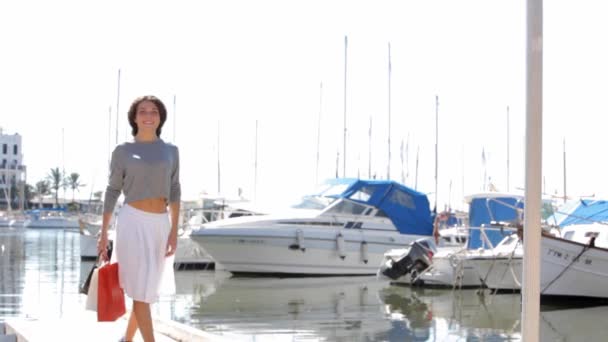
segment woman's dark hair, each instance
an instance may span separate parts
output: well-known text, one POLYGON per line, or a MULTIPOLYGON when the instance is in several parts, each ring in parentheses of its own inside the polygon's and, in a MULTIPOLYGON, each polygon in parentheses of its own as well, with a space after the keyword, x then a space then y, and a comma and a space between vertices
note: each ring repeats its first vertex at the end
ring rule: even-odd
POLYGON ((161 100, 156 97, 152 95, 147 95, 136 98, 131 105, 128 114, 128 119, 129 123, 132 128, 132 135, 135 136, 138 132, 138 128, 135 120, 137 112, 137 108, 139 104, 145 101, 149 101, 155 104, 159 111, 160 119, 160 123, 156 131, 156 134, 159 138, 161 134, 161 129, 165 122, 167 117, 167 111, 165 106, 161 100))

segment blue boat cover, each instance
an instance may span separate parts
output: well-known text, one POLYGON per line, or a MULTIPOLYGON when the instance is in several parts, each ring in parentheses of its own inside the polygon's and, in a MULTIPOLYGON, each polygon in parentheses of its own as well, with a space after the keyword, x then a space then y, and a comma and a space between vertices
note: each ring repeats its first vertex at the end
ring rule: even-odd
POLYGON ((516 208, 523 209, 524 205, 523 197, 514 195, 513 197, 482 197, 484 196, 475 197, 470 201, 469 210, 469 225, 474 229, 470 229, 470 233, 467 245, 468 249, 487 248, 495 247, 506 235, 516 231, 516 229, 487 229, 483 230, 493 246, 486 245, 481 237, 481 231, 475 227, 491 227, 491 221, 500 221, 514 223, 520 223, 521 217, 516 208))
POLYGON ((604 200, 597 200, 579 199, 581 200, 571 201, 566 203, 556 211, 554 215, 548 219, 548 223, 558 224, 561 227, 577 224, 590 224, 596 222, 608 222, 608 201, 604 200))
POLYGON ((416 191, 394 181, 386 180, 366 180, 347 178, 338 178, 326 181, 325 184, 330 185, 345 185, 345 190, 341 193, 332 197, 348 198, 353 201, 376 207, 382 210, 393 223, 400 233, 405 234, 414 234, 418 235, 431 236, 433 231, 433 215, 431 214, 429 202, 426 195, 416 191))

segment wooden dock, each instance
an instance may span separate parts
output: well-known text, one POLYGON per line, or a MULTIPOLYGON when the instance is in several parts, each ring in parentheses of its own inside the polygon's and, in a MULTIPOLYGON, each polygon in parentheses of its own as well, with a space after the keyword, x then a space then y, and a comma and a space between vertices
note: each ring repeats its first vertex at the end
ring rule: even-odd
MULTIPOLYGON (((83 311, 72 316, 60 318, 46 318, 42 319, 22 318, 10 319, 5 322, 5 332, 6 336, 15 335, 17 342, 62 341, 77 341, 98 342, 118 341, 123 336, 127 323, 127 314, 115 322, 97 322, 96 313, 91 311, 83 311)), ((159 342, 190 341, 194 342, 203 341, 216 342, 228 340, 176 322, 154 318, 155 340, 159 342)), ((138 332, 134 341, 143 341, 138 332)))

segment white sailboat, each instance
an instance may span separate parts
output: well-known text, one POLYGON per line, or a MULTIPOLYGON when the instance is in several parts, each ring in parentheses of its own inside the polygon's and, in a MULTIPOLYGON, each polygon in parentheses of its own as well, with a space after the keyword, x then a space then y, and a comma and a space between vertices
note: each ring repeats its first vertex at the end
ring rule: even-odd
MULTIPOLYGON (((393 282, 400 284, 442 287, 482 287, 490 274, 504 274, 496 270, 496 264, 508 259, 512 262, 521 262, 523 253, 517 239, 515 226, 521 225, 523 204, 524 199, 522 195, 505 193, 489 192, 467 196, 466 200, 469 204, 469 227, 464 227, 467 231, 466 245, 438 247, 432 257, 432 262, 427 269, 416 271, 413 278, 410 273, 404 273, 397 278, 393 272, 393 282), (479 271, 476 267, 478 263, 492 266, 490 270, 479 271), (491 227, 499 222, 511 222, 513 226, 491 227)), ((384 270, 391 267, 393 262, 407 256, 408 250, 404 248, 400 251, 387 251, 379 270, 379 275, 387 275, 392 273, 384 270)))
MULTIPOLYGON (((562 229, 560 236, 543 233, 541 240, 541 296, 608 298, 608 230, 604 224, 595 223, 568 226, 562 229)), ((517 290, 521 289, 522 275, 522 262, 514 260, 512 263, 499 265, 497 274, 505 274, 505 277, 488 277, 487 286, 494 289, 510 289, 517 290)), ((479 265, 479 271, 484 272, 488 269, 488 265, 479 265)))

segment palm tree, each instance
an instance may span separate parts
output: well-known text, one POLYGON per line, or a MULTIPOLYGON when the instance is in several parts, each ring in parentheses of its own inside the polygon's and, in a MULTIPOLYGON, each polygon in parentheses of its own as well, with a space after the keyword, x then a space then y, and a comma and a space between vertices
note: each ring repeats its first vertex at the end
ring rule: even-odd
POLYGON ((71 173, 66 179, 66 183, 72 190, 72 202, 74 202, 75 191, 80 187, 82 187, 86 185, 84 184, 80 184, 79 174, 77 173, 71 173))
POLYGON ((55 194, 55 206, 57 207, 59 206, 58 199, 58 192, 60 188, 64 186, 65 182, 64 179, 63 174, 59 168, 58 167, 56 168, 52 168, 47 176, 47 178, 49 181, 52 189, 54 190, 55 194))
POLYGON ((28 205, 31 201, 34 196, 34 188, 29 184, 21 180, 19 180, 11 185, 11 202, 15 203, 21 209, 27 209, 28 205))
POLYGON ((42 198, 50 193, 50 183, 46 180, 41 180, 36 183, 35 188, 35 193, 39 200, 39 208, 43 207, 42 206, 42 198))

